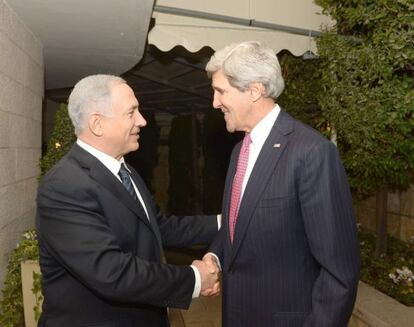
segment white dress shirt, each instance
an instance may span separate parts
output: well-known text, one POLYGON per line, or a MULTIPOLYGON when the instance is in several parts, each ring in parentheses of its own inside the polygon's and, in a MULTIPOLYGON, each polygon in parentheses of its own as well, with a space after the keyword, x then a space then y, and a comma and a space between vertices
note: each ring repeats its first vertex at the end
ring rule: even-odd
MULTIPOLYGON (((250 177, 251 173, 256 162, 260 152, 280 112, 280 108, 277 103, 274 108, 251 130, 250 136, 252 141, 249 147, 249 156, 248 163, 243 181, 242 186, 240 201, 241 201, 248 181, 250 177)), ((215 253, 207 252, 215 257, 221 271, 221 264, 219 259, 215 253)))
POLYGON ((248 163, 243 181, 240 199, 241 202, 244 192, 245 188, 249 179, 254 166, 261 150, 265 142, 268 137, 273 126, 280 112, 280 107, 276 104, 274 108, 254 127, 250 133, 251 141, 249 148, 249 156, 248 163))

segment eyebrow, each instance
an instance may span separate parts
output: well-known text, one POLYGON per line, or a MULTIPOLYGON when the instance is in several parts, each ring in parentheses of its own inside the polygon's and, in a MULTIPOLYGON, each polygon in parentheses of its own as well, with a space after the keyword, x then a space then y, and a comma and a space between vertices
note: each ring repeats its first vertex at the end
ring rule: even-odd
POLYGON ((138 105, 132 105, 134 106, 129 107, 127 111, 126 110, 125 114, 129 114, 129 113, 134 111, 140 108, 139 107, 138 105))
POLYGON ((212 88, 217 91, 222 92, 224 91, 224 89, 217 86, 212 85, 212 88))

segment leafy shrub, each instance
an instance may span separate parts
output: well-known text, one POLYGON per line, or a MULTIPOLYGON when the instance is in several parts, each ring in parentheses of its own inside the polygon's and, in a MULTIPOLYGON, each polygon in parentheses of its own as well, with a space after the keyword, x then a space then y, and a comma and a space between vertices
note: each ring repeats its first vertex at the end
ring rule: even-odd
POLYGON ((57 112, 56 113, 53 131, 50 138, 47 146, 47 150, 43 157, 40 159, 41 176, 43 176, 66 154, 69 150, 75 141, 76 137, 73 131, 73 126, 69 116, 66 104, 61 104, 57 112))
MULTIPOLYGON (((11 253, 7 268, 6 278, 3 291, 3 299, 0 303, 0 325, 4 327, 24 327, 24 317, 22 293, 21 268, 20 264, 24 261, 29 260, 38 260, 39 254, 35 231, 29 231, 23 234, 23 239, 11 253)), ((37 303, 36 307, 34 308, 36 317, 37 319, 40 311, 39 304, 42 298, 40 291, 40 275, 35 273, 34 280, 33 291, 36 297, 37 303)))
POLYGON ((406 243, 392 237, 388 236, 388 250, 387 254, 379 259, 374 258, 373 253, 375 249, 375 245, 376 239, 375 235, 359 226, 359 234, 361 254, 361 274, 360 279, 370 285, 400 302, 408 306, 414 306, 414 294, 413 281, 410 277, 414 269, 414 243, 406 243))

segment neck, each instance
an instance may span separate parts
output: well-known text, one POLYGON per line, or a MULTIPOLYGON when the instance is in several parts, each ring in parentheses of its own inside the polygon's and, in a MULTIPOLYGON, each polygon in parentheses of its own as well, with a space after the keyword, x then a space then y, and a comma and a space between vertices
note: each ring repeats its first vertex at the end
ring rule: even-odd
POLYGON ((255 103, 254 103, 252 112, 253 114, 251 118, 251 123, 249 127, 245 132, 250 133, 257 124, 274 108, 275 104, 274 100, 269 98, 261 98, 255 103))
POLYGON ((111 152, 107 144, 102 138, 94 136, 95 135, 88 135, 87 133, 83 133, 78 135, 78 139, 79 139, 83 142, 104 153, 116 159, 116 160, 120 160, 122 157, 122 155, 118 155, 111 152))

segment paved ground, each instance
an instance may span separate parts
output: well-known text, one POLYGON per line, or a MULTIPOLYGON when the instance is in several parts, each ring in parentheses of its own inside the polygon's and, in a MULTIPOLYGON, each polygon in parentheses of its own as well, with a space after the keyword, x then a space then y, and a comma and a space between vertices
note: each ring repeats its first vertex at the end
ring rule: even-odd
MULTIPOLYGON (((169 309, 169 318, 171 323, 171 327, 221 327, 221 296, 217 296, 215 297, 201 297, 193 300, 189 310, 169 309)), ((203 254, 203 250, 198 250, 196 247, 195 250, 182 250, 178 251, 174 250, 166 250, 167 261, 173 264, 184 265, 191 264, 192 260, 201 258, 203 254)))
POLYGON ((221 327, 221 296, 210 298, 202 297, 193 300, 189 310, 180 310, 174 309, 170 310, 170 317, 171 327, 221 327))

